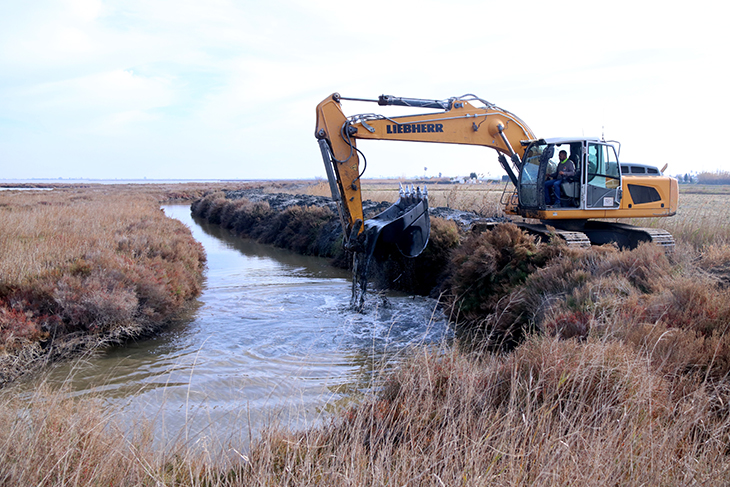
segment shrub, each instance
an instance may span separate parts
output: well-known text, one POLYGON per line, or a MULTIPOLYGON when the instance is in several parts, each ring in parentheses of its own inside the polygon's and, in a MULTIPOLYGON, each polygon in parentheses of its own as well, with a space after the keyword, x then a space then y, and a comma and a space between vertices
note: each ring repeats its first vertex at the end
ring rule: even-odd
POLYGON ((522 231, 513 224, 500 224, 492 230, 468 237, 460 247, 453 252, 448 272, 449 277, 445 284, 448 311, 452 317, 465 324, 469 332, 487 333, 495 343, 514 344, 523 334, 530 325, 529 318, 520 304, 524 299, 520 289, 531 274, 567 250, 564 244, 556 239, 548 243, 538 243, 535 238, 522 231))
POLYGON ((267 202, 254 202, 244 199, 228 200, 220 193, 211 193, 193 204, 192 211, 194 215, 205 219, 211 223, 218 224, 230 230, 240 237, 249 238, 306 255, 314 255, 332 258, 338 250, 333 244, 339 235, 340 230, 334 230, 330 224, 337 221, 329 208, 314 206, 290 206, 280 211, 273 210, 267 202))
POLYGON ((264 243, 270 243, 277 247, 284 248, 306 255, 315 254, 315 249, 320 231, 324 224, 332 220, 334 216, 328 208, 312 206, 305 207, 297 206, 291 206, 275 214, 261 232, 259 240, 264 243))
POLYGON ((17 350, 30 343, 36 342, 47 337, 49 333, 44 331, 44 325, 49 321, 49 317, 45 316, 36 316, 32 311, 20 309, 14 309, 6 304, 0 306, 0 353, 5 353, 17 350))

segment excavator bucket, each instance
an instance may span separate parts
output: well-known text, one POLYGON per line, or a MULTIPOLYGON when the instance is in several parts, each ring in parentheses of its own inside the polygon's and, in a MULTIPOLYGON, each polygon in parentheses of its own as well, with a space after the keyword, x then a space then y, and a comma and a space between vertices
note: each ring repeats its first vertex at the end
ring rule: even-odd
POLYGON ((425 187, 423 192, 418 188, 405 189, 401 186, 399 200, 384 211, 371 219, 365 221, 364 225, 367 238, 368 251, 373 251, 378 244, 394 244, 405 257, 416 257, 426 248, 430 234, 430 223, 428 211, 428 196, 425 187))
POLYGON ((356 252, 354 261, 351 305, 356 309, 363 311, 365 293, 367 288, 369 266, 371 258, 377 247, 386 244, 395 245, 402 254, 407 257, 416 257, 426 248, 430 234, 430 223, 428 209, 428 196, 425 187, 423 192, 418 188, 405 189, 401 186, 399 199, 383 212, 370 219, 365 221, 361 242, 365 244, 356 252))

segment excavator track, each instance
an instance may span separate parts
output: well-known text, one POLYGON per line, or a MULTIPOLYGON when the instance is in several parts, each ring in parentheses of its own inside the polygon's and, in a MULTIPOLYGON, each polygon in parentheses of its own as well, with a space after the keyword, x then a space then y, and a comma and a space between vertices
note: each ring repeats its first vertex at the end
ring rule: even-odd
POLYGON ((544 224, 535 224, 520 222, 521 223, 516 223, 518 227, 525 230, 529 233, 537 236, 541 238, 548 238, 553 235, 556 235, 565 241, 568 246, 572 248, 587 248, 591 246, 591 241, 585 233, 579 231, 562 229, 544 224))
POLYGON ((636 229, 646 233, 651 237, 651 241, 663 248, 664 248, 665 252, 674 252, 675 242, 674 238, 670 233, 666 231, 661 229, 651 228, 638 228, 636 229))
POLYGON ((652 242, 664 249, 665 253, 674 253, 675 243, 673 236, 668 232, 664 230, 655 228, 643 228, 621 223, 598 221, 587 221, 583 230, 594 245, 599 245, 607 243, 614 243, 621 248, 627 248, 631 249, 636 248, 641 242, 652 242))
POLYGON ((561 230, 557 229, 553 232, 564 240, 568 247, 575 248, 587 248, 591 246, 591 243, 588 237, 584 233, 580 232, 561 230))
MULTIPOLYGON (((563 239, 570 248, 587 248, 593 245, 601 245, 609 243, 613 243, 622 248, 635 249, 641 242, 653 242, 662 248, 668 254, 674 252, 675 242, 673 236, 663 229, 635 227, 627 224, 597 221, 587 221, 581 230, 556 228, 551 225, 520 222, 514 222, 518 227, 539 238, 546 239, 552 235, 556 235, 563 239)), ((479 233, 490 230, 499 223, 493 222, 478 222, 473 225, 472 232, 479 233)))
MULTIPOLYGON (((543 224, 535 224, 520 222, 512 222, 521 229, 532 235, 536 236, 541 239, 549 239, 552 235, 556 235, 565 241, 568 246, 572 248, 587 248, 591 246, 591 242, 585 233, 575 231, 559 229, 543 224)), ((479 233, 493 229, 500 222, 477 222, 472 225, 472 232, 479 233)))

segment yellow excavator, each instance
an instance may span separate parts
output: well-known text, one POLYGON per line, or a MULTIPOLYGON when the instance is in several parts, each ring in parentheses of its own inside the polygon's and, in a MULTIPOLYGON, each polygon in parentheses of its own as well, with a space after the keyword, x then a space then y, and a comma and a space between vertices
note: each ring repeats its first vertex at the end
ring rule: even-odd
POLYGON ((613 243, 625 248, 635 248, 640 242, 653 241, 670 251, 675 247, 673 237, 664 230, 638 227, 604 220, 616 218, 666 217, 676 214, 678 203, 678 181, 654 171, 656 175, 623 173, 618 157, 620 146, 618 142, 586 137, 541 139, 536 137, 526 123, 513 114, 473 95, 434 100, 381 96, 376 99, 346 98, 334 93, 317 105, 315 136, 319 142, 333 198, 338 201, 346 249, 370 255, 379 243, 393 243, 406 257, 416 257, 425 248, 429 237, 428 197, 426 188, 402 188, 399 200, 384 212, 368 220, 364 219, 361 192, 361 179, 366 165, 365 158, 357 147, 356 139, 369 139, 475 145, 496 149, 500 163, 515 188, 503 195, 504 212, 540 222, 515 222, 522 228, 536 235, 557 234, 573 246, 613 243), (342 109, 342 101, 374 102, 381 106, 397 106, 433 110, 429 113, 403 116, 386 116, 370 113, 346 116, 342 109), (574 175, 561 180, 558 200, 552 205, 547 204, 552 195, 546 195, 546 182, 555 172, 562 152, 573 163, 574 175))

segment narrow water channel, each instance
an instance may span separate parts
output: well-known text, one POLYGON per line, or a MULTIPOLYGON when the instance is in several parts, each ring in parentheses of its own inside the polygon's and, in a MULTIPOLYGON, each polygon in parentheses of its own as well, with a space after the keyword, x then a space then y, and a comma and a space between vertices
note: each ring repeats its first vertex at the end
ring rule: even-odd
POLYGON ((425 298, 399 295, 369 296, 364 314, 350 311, 350 273, 332 268, 325 259, 306 257, 231 236, 227 231, 192 219, 188 206, 163 206, 164 213, 185 223, 204 246, 208 257, 205 288, 192 314, 154 338, 103 351, 83 362, 56 367, 48 381, 57 384, 66 381, 71 395, 100 394, 125 423, 143 418, 154 420, 156 436, 162 441, 214 439, 218 444, 229 441, 246 444, 265 423, 276 421, 298 429, 316 422, 322 413, 368 389, 373 370, 398 361, 410 346, 419 343, 441 343, 450 337, 446 321, 434 309, 435 301, 425 298))

